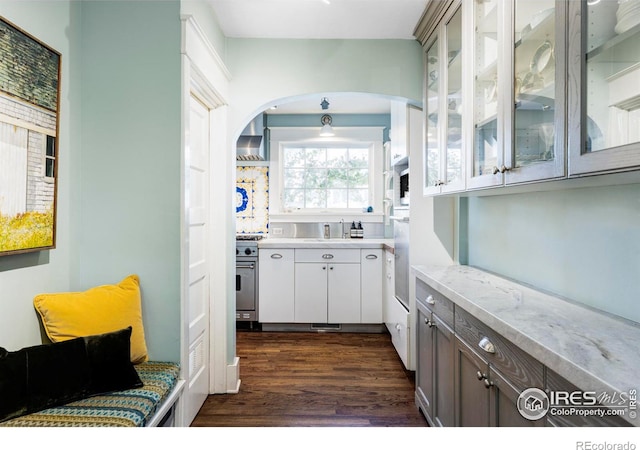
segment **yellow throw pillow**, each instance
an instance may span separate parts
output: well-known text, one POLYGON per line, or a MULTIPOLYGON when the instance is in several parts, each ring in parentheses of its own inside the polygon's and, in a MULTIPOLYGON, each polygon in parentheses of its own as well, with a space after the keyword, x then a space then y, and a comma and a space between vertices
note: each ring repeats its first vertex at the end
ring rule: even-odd
POLYGON ((130 275, 116 285, 106 285, 95 287, 83 292, 51 293, 37 295, 34 299, 34 305, 41 318, 47 335, 52 342, 60 342, 79 337, 83 337, 111 332, 132 326, 131 341, 131 362, 137 364, 148 360, 142 317, 139 279, 138 275, 130 275))

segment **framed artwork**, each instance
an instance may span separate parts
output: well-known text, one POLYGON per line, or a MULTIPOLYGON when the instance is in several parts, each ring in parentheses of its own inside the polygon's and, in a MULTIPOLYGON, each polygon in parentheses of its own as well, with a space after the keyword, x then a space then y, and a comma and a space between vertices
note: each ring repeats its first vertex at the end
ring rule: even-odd
POLYGON ((0 255, 30 252, 55 248, 57 175, 59 163, 59 148, 58 143, 61 54, 0 16, 0 255))

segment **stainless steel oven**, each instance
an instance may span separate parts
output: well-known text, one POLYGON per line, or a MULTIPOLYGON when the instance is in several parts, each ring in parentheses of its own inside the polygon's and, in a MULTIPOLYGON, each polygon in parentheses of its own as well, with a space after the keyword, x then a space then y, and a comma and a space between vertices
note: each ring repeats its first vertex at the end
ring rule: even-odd
POLYGON ((236 321, 244 321, 253 322, 257 321, 258 305, 258 242, 259 236, 236 236, 236 243, 236 321))

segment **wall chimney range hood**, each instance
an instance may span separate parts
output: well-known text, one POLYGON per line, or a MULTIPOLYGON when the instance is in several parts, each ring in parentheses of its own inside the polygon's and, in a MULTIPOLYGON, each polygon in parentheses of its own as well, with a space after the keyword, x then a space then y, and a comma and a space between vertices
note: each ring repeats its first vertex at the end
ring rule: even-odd
POLYGON ((237 161, 266 161, 267 157, 263 140, 264 128, 264 121, 263 114, 258 114, 247 126, 243 131, 237 141, 236 145, 237 149, 236 158, 237 161))

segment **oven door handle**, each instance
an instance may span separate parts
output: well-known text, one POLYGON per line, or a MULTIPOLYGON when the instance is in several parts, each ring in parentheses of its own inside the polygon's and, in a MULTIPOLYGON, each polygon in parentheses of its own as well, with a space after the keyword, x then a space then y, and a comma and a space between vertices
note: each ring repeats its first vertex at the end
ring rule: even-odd
POLYGON ((236 269, 251 269, 251 270, 255 269, 255 265, 253 264, 249 264, 251 265, 236 265, 236 269))

